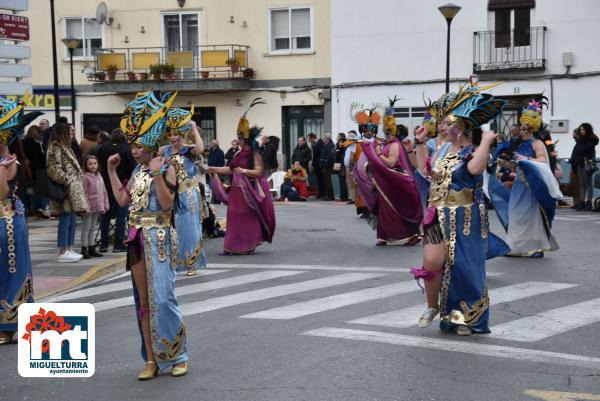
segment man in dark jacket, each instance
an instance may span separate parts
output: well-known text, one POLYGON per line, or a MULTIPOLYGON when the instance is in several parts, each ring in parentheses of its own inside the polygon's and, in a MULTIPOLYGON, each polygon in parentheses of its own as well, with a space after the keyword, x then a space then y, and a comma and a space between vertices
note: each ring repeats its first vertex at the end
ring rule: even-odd
POLYGON ((115 240, 113 248, 114 253, 127 251, 124 244, 125 226, 129 208, 120 206, 114 197, 108 174, 107 162, 109 157, 115 154, 119 154, 121 158, 121 162, 117 168, 117 174, 121 182, 124 183, 129 180, 136 166, 136 163, 131 153, 130 147, 126 142, 125 136, 122 130, 118 128, 112 131, 110 142, 106 142, 99 147, 97 151, 98 165, 106 187, 109 199, 109 211, 102 215, 100 225, 101 235, 100 248, 100 252, 107 252, 109 240, 110 222, 113 217, 116 218, 115 233, 115 240))
POLYGON ((331 139, 331 134, 327 133, 323 135, 322 141, 323 143, 322 149, 320 155, 319 164, 320 168, 321 168, 324 186, 324 196, 323 200, 327 201, 331 201, 335 200, 334 197, 332 183, 332 171, 334 163, 334 157, 335 145, 331 139))
POLYGON ((308 139, 311 144, 312 150, 312 166, 316 179, 318 187, 318 194, 317 198, 320 199, 324 197, 326 190, 321 167, 320 167, 319 163, 323 146, 323 141, 320 137, 317 141, 317 136, 313 133, 309 133, 308 139))
POLYGON ((274 136, 263 136, 261 139, 261 144, 260 149, 263 155, 264 161, 265 175, 268 176, 277 170, 278 166, 277 158, 277 154, 279 143, 279 138, 274 136))
POLYGON ((225 161, 224 152, 220 149, 218 140, 214 138, 211 142, 210 149, 208 157, 208 165, 212 167, 222 167, 225 165, 225 161))
POLYGON ((293 152, 291 162, 292 164, 297 161, 300 162, 301 165, 308 173, 309 169, 309 164, 312 158, 312 153, 303 136, 298 138, 298 143, 293 152))

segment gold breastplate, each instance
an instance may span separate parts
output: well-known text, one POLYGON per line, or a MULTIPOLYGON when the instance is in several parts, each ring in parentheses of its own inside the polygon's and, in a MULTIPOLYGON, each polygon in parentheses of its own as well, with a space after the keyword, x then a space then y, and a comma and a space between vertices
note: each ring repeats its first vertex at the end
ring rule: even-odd
POLYGON ((184 163, 184 156, 177 154, 173 154, 169 160, 169 164, 175 169, 177 182, 181 184, 183 182, 188 178, 184 163))
POLYGON ((432 180, 429 192, 429 199, 430 203, 435 204, 442 203, 447 199, 454 169, 461 161, 457 153, 452 155, 443 157, 444 158, 437 159, 432 170, 432 180))
POLYGON ((150 191, 151 185, 153 178, 148 172, 141 170, 135 176, 134 181, 131 192, 132 202, 130 210, 135 211, 143 209, 147 209, 149 205, 150 195, 150 191))

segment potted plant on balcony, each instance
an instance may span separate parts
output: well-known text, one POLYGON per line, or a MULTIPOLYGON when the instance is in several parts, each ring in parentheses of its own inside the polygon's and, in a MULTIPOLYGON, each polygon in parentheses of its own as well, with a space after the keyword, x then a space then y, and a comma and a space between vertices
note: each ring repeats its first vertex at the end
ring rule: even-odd
POLYGON ((135 72, 131 71, 127 71, 127 77, 129 81, 134 81, 136 80, 136 76, 135 72))
POLYGON ((174 80, 175 78, 175 66, 172 64, 165 64, 163 65, 162 66, 162 70, 163 74, 166 79, 174 80))
POLYGON ((202 78, 206 79, 209 78, 209 71, 201 71, 201 74, 202 78))
POLYGON ((248 67, 243 70, 243 77, 247 79, 254 79, 255 77, 255 70, 252 68, 248 67))
POLYGON ((98 71, 93 75, 100 81, 105 81, 106 77, 106 73, 102 71, 98 71))
POLYGON ((107 66, 107 69, 106 69, 109 80, 114 81, 116 78, 116 74, 118 70, 118 68, 115 64, 111 64, 107 66))
POLYGON ((152 66, 151 64, 149 70, 151 75, 152 75, 155 80, 160 80, 163 70, 163 68, 161 64, 153 64, 152 66))
POLYGON ((239 61, 235 58, 230 58, 226 60, 225 64, 229 66, 231 70, 232 73, 237 73, 239 70, 240 65, 239 61))
POLYGON ((145 71, 140 73, 139 72, 140 81, 144 82, 148 80, 149 76, 149 73, 145 71))

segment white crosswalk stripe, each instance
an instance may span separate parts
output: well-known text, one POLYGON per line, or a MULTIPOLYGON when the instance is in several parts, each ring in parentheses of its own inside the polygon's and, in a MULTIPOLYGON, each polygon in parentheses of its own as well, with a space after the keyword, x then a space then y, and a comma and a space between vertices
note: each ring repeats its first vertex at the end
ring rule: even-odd
MULTIPOLYGON (((104 294, 120 291, 133 288, 130 280, 126 281, 122 281, 117 283, 102 285, 75 291, 57 296, 49 299, 45 302, 64 302, 64 301, 104 294)), ((203 269, 198 274, 198 276, 206 276, 226 272, 228 270, 219 270, 203 269)), ((184 280, 193 278, 195 276, 183 276, 181 275, 177 277, 178 280, 184 280)), ((124 276, 130 275, 130 272, 126 272, 124 276)))
POLYGON ((492 327, 492 338, 524 342, 535 342, 591 324, 595 323, 600 321, 600 298, 590 300, 539 313, 534 316, 530 316, 512 321, 492 327))
POLYGON ((241 316, 243 318, 276 319, 292 319, 334 309, 356 304, 407 293, 417 291, 414 281, 410 281, 387 285, 355 291, 345 293, 298 303, 241 316))
MULTIPOLYGON (((573 284, 539 282, 526 282, 490 290, 490 301, 491 305, 495 305, 518 300, 534 296, 570 288, 577 286, 573 284)), ((350 322, 351 323, 389 327, 404 328, 416 325, 418 318, 427 306, 423 304, 408 307, 357 319, 350 322)))
POLYGON ((351 273, 346 273, 323 278, 272 287, 225 296, 181 305, 183 315, 193 315, 219 309, 252 302, 274 298, 296 293, 319 289, 366 280, 383 276, 383 274, 351 273))
MULTIPOLYGON (((302 271, 264 271, 235 277, 184 286, 176 287, 175 292, 177 296, 182 296, 240 285, 254 283, 272 279, 291 276, 303 273, 302 271)), ((135 304, 134 303, 133 295, 128 297, 114 299, 93 304, 97 312, 135 304)))

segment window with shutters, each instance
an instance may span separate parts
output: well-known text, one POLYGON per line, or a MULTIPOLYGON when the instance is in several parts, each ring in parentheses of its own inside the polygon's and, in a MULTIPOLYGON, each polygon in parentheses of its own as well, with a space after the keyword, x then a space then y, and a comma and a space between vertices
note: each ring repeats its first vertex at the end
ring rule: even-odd
POLYGON ((313 12, 312 7, 292 7, 286 8, 269 9, 268 21, 269 25, 269 53, 303 53, 313 51, 313 12))
MULTIPOLYGON (((77 49, 75 49, 73 54, 74 58, 90 58, 94 56, 94 51, 103 47, 103 40, 102 25, 97 22, 93 17, 65 17, 63 27, 64 37, 69 38, 73 38, 82 40, 77 49)), ((69 57, 68 49, 63 45, 65 58, 69 57)))
POLYGON ((529 46, 531 42, 530 39, 530 9, 526 8, 520 8, 514 10, 514 46, 529 46))

